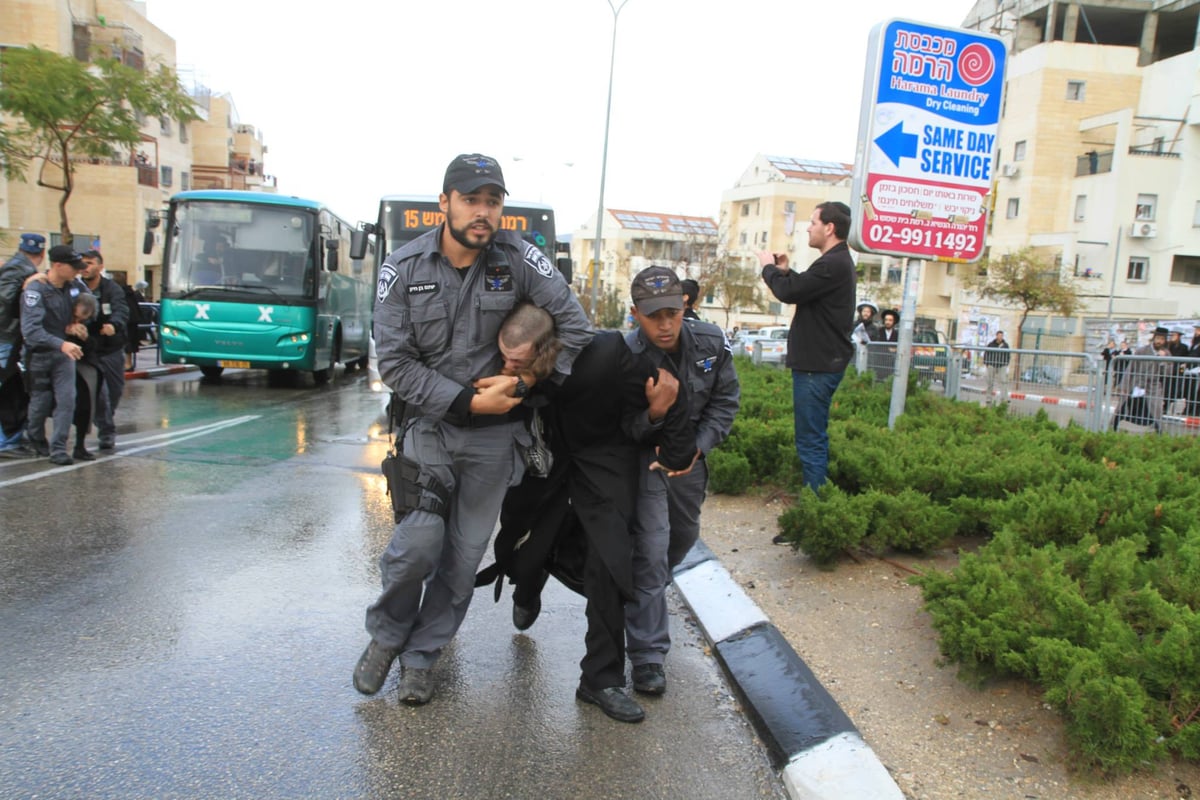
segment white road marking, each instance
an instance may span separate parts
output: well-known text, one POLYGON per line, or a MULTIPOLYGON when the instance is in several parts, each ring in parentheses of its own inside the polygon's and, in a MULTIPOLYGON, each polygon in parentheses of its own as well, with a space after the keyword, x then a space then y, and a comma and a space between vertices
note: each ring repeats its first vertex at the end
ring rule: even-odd
MULTIPOLYGON (((259 419, 262 415, 246 415, 190 428, 184 428, 138 438, 133 443, 123 442, 123 449, 110 455, 101 455, 96 461, 78 461, 72 465, 65 465, 0 482, 0 489, 52 475, 60 474, 91 466, 100 465, 113 460, 168 446, 173 444, 213 433, 248 422, 259 419)), ((13 464, 28 463, 30 459, 8 462, 13 464)))

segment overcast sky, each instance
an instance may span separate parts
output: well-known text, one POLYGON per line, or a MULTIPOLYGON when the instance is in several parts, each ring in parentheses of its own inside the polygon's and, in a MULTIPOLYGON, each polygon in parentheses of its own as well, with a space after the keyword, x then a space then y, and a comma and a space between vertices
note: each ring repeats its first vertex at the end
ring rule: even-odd
MULTIPOLYGON (((373 219, 381 194, 437 194, 447 162, 459 152, 483 152, 501 161, 512 198, 546 202, 556 207, 560 232, 572 232, 596 211, 599 199, 613 19, 608 0, 392 0, 342 0, 316 6, 284 0, 147 0, 148 18, 177 42, 178 65, 215 91, 231 93, 240 120, 263 131, 267 173, 277 176, 279 192, 321 199, 349 221, 373 219)), ((897 17, 946 26, 958 26, 973 4, 959 0, 846 0, 836 3, 805 3, 788 0, 627 0, 618 16, 605 207, 718 217, 721 193, 736 181, 756 153, 850 162, 854 155, 868 36, 875 23, 897 17)))

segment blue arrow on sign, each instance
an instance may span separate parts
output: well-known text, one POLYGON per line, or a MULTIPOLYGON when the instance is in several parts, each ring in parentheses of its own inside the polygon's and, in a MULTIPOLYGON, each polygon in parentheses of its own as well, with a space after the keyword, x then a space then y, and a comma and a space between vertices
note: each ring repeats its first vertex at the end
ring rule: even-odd
POLYGON ((895 166, 900 167, 900 159, 906 157, 916 157, 919 137, 915 134, 908 134, 903 131, 903 123, 898 123, 875 139, 875 143, 892 162, 895 166))

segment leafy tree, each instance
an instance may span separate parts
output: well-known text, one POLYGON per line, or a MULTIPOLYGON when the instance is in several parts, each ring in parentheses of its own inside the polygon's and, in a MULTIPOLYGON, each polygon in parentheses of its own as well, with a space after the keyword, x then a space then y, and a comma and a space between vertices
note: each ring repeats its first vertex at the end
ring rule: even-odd
POLYGON ((75 188, 74 158, 110 158, 122 148, 132 151, 142 139, 139 120, 144 117, 170 117, 184 124, 199 118, 190 98, 180 87, 176 74, 165 66, 145 71, 126 66, 116 59, 99 56, 89 63, 32 46, 25 48, 8 48, 0 56, 0 110, 7 116, 0 130, 0 152, 7 177, 25 180, 30 163, 37 163, 36 185, 60 192, 59 208, 60 230, 65 244, 72 240, 66 207, 75 188))
POLYGON ((1032 311, 1046 309, 1067 317, 1074 315, 1083 304, 1077 290, 1071 281, 1063 279, 1057 266, 1030 248, 1024 248, 1013 253, 994 258, 989 256, 980 263, 979 272, 966 278, 966 287, 985 299, 1019 309, 1021 313, 1014 342, 1017 349, 1021 348, 1021 336, 1025 321, 1032 311))

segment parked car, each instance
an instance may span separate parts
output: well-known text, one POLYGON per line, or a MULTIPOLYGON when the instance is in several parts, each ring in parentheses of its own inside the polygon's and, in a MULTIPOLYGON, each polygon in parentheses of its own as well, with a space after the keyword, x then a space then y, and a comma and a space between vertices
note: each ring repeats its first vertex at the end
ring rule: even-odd
POLYGON ((1063 371, 1060 367, 1052 365, 1036 365, 1024 369, 1019 377, 1021 382, 1061 386, 1064 380, 1063 371))
POLYGON ((917 372, 920 378, 926 381, 936 380, 945 382, 949 357, 949 346, 940 332, 934 329, 920 329, 913 332, 911 368, 917 372))
POLYGON ((761 329, 760 334, 751 345, 751 357, 753 358, 755 349, 761 349, 761 363, 778 365, 783 364, 786 358, 789 330, 785 325, 761 329))
POLYGON ((759 329, 739 332, 732 341, 734 355, 753 357, 755 350, 755 342, 762 340, 768 345, 764 349, 764 360, 769 362, 766 353, 771 352, 771 360, 781 362, 786 352, 786 346, 789 329, 787 326, 770 326, 759 329))

